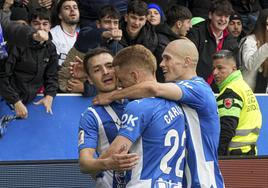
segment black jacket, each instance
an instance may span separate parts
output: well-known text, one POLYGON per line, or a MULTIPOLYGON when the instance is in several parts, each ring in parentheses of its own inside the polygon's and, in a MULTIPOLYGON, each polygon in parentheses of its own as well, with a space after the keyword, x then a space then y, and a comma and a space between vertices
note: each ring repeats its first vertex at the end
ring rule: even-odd
POLYGON ((261 6, 260 5, 259 0, 230 0, 230 1, 232 5, 234 10, 239 13, 243 15, 244 14, 253 13, 258 11, 261 10, 261 6))
POLYGON ((144 46, 149 49, 152 53, 154 52, 158 44, 158 39, 153 26, 148 23, 146 23, 140 31, 138 35, 135 39, 131 39, 127 33, 126 28, 126 22, 122 20, 121 25, 122 33, 122 37, 120 41, 120 44, 124 47, 126 47, 131 45, 140 44, 144 46))
POLYGON ((98 19, 98 13, 101 8, 106 5, 112 5, 116 7, 122 14, 126 13, 128 2, 128 0, 78 0, 80 14, 81 16, 81 18, 85 18, 94 21, 98 19))
POLYGON ((188 0, 188 7, 189 9, 192 13, 193 17, 199 17, 208 18, 209 10, 211 6, 213 0, 188 0))
POLYGON ((266 0, 260 0, 261 7, 264 9, 268 8, 268 1, 266 0))
POLYGON ((107 30, 101 28, 97 28, 96 24, 95 23, 81 29, 79 33, 76 41, 74 44, 75 50, 76 48, 79 52, 86 53, 91 49, 93 49, 97 47, 105 47, 110 50, 113 54, 115 54, 120 50, 123 48, 119 42, 115 40, 106 40, 106 39, 102 37, 102 33, 107 30))
POLYGON ((168 44, 169 43, 174 40, 179 39, 179 37, 171 30, 169 26, 165 23, 166 24, 163 24, 156 26, 155 30, 157 34, 158 40, 158 44, 156 49, 154 53, 155 56, 157 61, 157 66, 156 77, 158 82, 164 82, 164 78, 162 70, 159 66, 162 60, 162 53, 163 53, 165 48, 168 44))
POLYGON ((31 45, 31 47, 18 47, 14 46, 10 48, 9 55, 8 59, 0 65, 0 94, 8 103, 13 104, 20 100, 24 103, 28 103, 32 101, 36 95, 38 90, 44 85, 45 90, 44 94, 49 95, 53 97, 56 95, 58 87, 57 76, 57 72, 58 62, 57 57, 56 48, 50 40, 42 44, 36 42, 31 45))
MULTIPOLYGON (((197 75, 204 78, 208 82, 208 78, 212 76, 212 55, 216 52, 217 48, 216 40, 214 36, 210 33, 209 28, 209 23, 210 22, 206 21, 199 24, 198 24, 189 31, 187 36, 196 46, 198 50, 199 54, 199 59, 197 67, 197 75)), ((232 35, 228 34, 224 39, 222 47, 222 49, 225 49, 229 50, 233 52, 235 56, 237 56, 238 48, 238 44, 236 40, 232 35)), ((218 93, 218 89, 214 81, 213 81, 211 85, 212 88, 214 92, 218 93)))

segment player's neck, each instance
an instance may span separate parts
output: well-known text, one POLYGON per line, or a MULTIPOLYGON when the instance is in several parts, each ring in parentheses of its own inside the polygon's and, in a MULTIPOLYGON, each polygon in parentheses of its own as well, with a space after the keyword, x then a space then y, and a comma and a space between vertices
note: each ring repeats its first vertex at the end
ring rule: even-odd
POLYGON ((180 80, 188 80, 192 79, 192 78, 197 76, 196 72, 193 70, 188 70, 190 71, 186 71, 185 74, 180 77, 180 80))
POLYGON ((139 84, 140 82, 151 81, 156 81, 156 78, 152 75, 151 75, 145 74, 147 75, 144 75, 138 80, 139 84))

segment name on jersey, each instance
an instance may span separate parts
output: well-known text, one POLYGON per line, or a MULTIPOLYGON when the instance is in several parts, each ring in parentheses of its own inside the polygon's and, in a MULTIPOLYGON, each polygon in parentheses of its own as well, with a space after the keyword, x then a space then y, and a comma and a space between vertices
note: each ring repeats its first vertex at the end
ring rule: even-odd
POLYGON ((170 124, 172 121, 174 119, 178 116, 183 115, 183 113, 180 107, 178 106, 173 106, 175 107, 171 107, 169 111, 168 109, 168 112, 164 115, 164 119, 167 124, 170 124))

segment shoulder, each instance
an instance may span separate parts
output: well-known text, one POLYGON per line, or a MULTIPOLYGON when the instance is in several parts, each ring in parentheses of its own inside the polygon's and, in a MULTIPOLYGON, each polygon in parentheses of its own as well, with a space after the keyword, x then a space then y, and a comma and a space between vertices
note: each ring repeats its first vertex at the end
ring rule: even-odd
POLYGON ((225 100, 226 98, 237 99, 242 101, 242 99, 240 95, 239 96, 238 92, 237 92, 231 87, 226 88, 222 93, 221 92, 217 98, 217 101, 221 100, 225 100))
POLYGON ((88 34, 93 34, 91 33, 96 32, 104 31, 105 29, 95 27, 97 26, 95 25, 92 25, 85 27, 80 30, 78 36, 78 37, 82 38, 80 37, 85 37, 90 35, 88 34))
POLYGON ((96 106, 90 105, 81 115, 80 122, 97 122, 99 117, 100 117, 102 109, 103 109, 103 106, 96 106))
POLYGON ((210 89, 210 86, 205 82, 203 78, 199 77, 195 77, 190 80, 185 80, 177 82, 176 84, 183 89, 190 89, 195 91, 202 92, 204 90, 210 89))
POLYGON ((158 103, 156 102, 160 100, 157 98, 151 97, 153 98, 147 98, 137 99, 132 101, 127 104, 126 109, 127 110, 139 112, 151 109, 158 103))
POLYGON ((256 45, 257 43, 255 35, 252 34, 252 35, 247 36, 245 41, 244 44, 245 45, 251 45, 249 44, 253 45, 256 45))
POLYGON ((56 26, 50 29, 51 34, 54 35, 61 31, 61 27, 58 25, 56 25, 56 26))
POLYGON ((53 27, 49 30, 52 32, 57 32, 58 30, 62 30, 61 29, 60 25, 57 25, 53 27))
POLYGON ((52 55, 56 53, 56 45, 50 40, 46 41, 46 44, 45 45, 48 50, 50 53, 50 55, 52 55))

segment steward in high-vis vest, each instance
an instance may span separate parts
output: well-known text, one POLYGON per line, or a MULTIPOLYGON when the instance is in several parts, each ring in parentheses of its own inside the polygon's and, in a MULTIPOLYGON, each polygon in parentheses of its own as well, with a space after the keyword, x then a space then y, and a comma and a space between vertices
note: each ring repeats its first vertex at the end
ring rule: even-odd
POLYGON ((213 54, 213 76, 219 88, 220 92, 217 98, 221 127, 220 141, 218 151, 219 155, 256 155, 257 153, 256 141, 257 141, 262 123, 262 115, 256 98, 253 92, 246 82, 244 81, 240 70, 237 70, 236 63, 231 51, 226 50, 222 50, 213 54))

